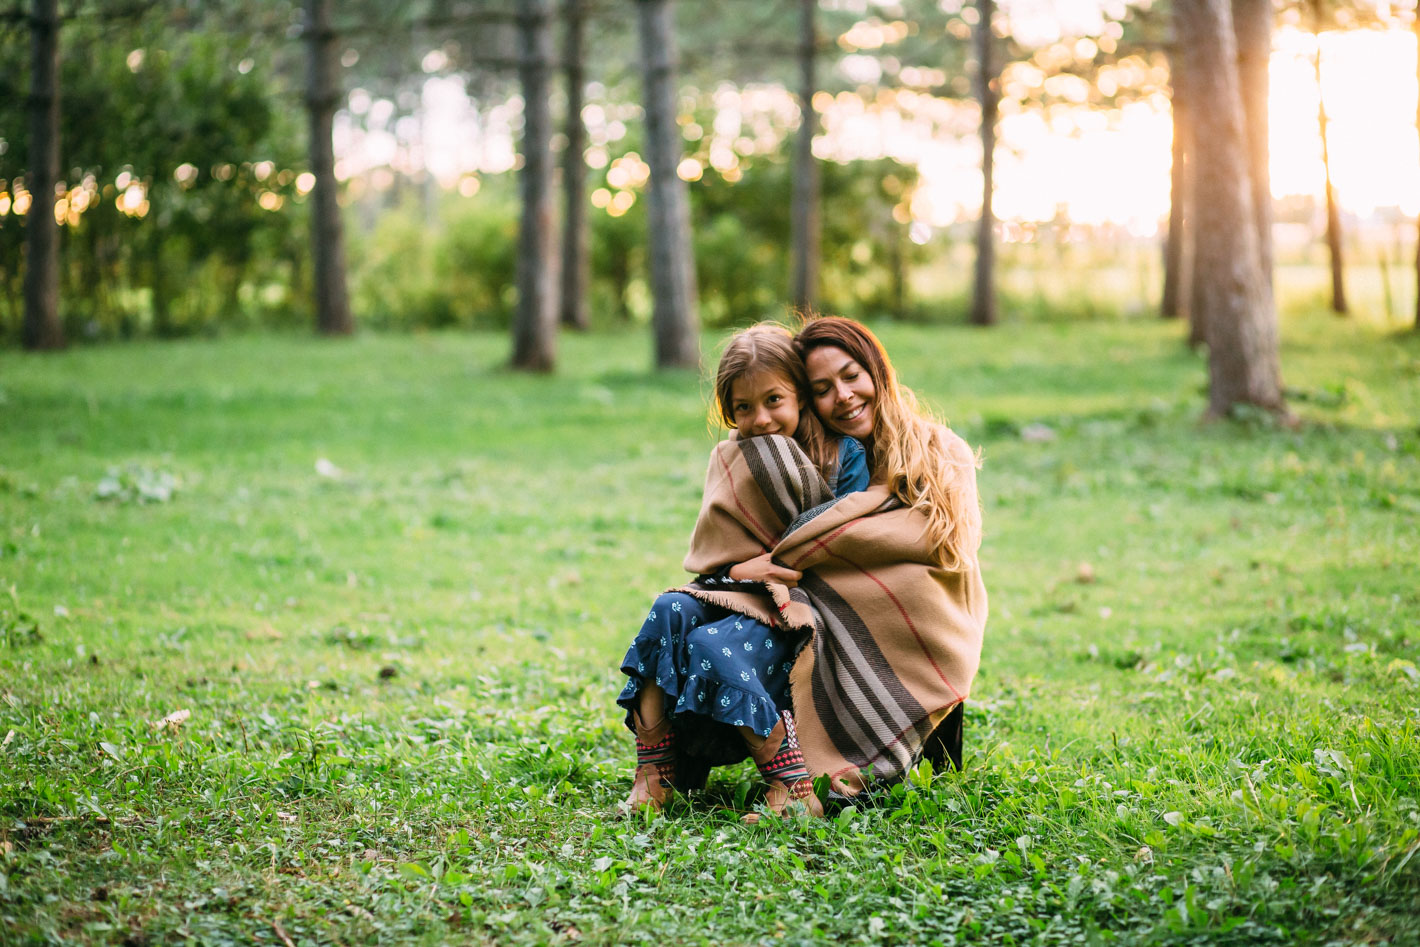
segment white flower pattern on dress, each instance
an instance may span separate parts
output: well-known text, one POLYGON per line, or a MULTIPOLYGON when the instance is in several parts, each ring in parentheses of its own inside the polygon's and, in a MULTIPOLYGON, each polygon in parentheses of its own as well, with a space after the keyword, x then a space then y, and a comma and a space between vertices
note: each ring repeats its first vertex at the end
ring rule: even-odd
POLYGON ((722 653, 725 657, 732 657, 733 653, 730 649, 726 647, 721 649, 722 653))

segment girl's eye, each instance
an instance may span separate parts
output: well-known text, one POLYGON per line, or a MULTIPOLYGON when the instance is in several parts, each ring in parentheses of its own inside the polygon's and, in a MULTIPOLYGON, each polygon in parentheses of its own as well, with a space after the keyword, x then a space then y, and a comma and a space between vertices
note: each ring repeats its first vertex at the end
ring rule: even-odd
POLYGON ((846 380, 852 381, 859 377, 859 373, 855 371, 856 372, 851 372, 844 376, 846 380))

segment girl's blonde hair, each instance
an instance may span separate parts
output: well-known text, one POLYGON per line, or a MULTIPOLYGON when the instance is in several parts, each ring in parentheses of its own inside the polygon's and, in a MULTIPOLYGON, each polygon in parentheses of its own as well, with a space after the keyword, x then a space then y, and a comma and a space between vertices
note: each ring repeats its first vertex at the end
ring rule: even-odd
POLYGON ((721 355, 715 378, 715 406, 722 421, 729 427, 734 427, 732 386, 740 378, 762 372, 779 376, 791 383, 799 399, 799 418, 794 437, 814 464, 827 476, 836 460, 836 441, 830 441, 812 406, 812 396, 804 363, 797 351, 790 330, 778 323, 761 322, 734 334, 727 343, 721 355))
POLYGON ((838 347, 867 371, 875 387, 875 412, 871 448, 874 482, 885 483, 893 495, 906 505, 922 512, 927 518, 926 535, 935 550, 937 562, 948 571, 961 572, 975 565, 981 538, 981 513, 975 486, 975 471, 980 465, 979 456, 920 404, 912 390, 900 384, 881 342, 863 325, 841 317, 809 317, 793 340, 802 362, 814 349, 827 346, 838 347))

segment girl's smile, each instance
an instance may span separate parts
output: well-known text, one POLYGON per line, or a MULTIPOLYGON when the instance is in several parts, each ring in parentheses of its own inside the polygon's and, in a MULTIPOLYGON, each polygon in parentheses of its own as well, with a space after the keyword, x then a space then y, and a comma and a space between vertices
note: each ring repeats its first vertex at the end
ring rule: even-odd
POLYGON ((790 380, 770 372, 757 372, 736 378, 731 386, 731 412, 735 427, 745 436, 774 434, 792 437, 797 429, 800 411, 799 399, 790 380))
POLYGON ((808 352, 805 361, 813 394, 815 411, 828 427, 838 433, 865 441, 871 438, 874 429, 876 389, 869 373, 841 348, 831 345, 819 345, 808 352))

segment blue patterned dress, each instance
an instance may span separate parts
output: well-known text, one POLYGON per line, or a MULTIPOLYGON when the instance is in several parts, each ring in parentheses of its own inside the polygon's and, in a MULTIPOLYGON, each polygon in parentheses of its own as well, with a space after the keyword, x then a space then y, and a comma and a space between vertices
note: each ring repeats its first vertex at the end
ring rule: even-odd
MULTIPOLYGON (((798 633, 772 628, 757 620, 704 603, 686 593, 670 592, 658 596, 620 666, 629 679, 616 702, 627 710, 626 725, 634 730, 633 710, 638 706, 640 689, 652 682, 665 691, 665 712, 673 717, 678 745, 718 766, 745 758, 745 743, 735 727, 745 726, 766 737, 779 720, 779 709, 788 707, 789 673, 805 637, 798 633)), ((867 488, 869 476, 864 448, 855 438, 840 440, 837 465, 829 484, 836 498, 867 488)))

